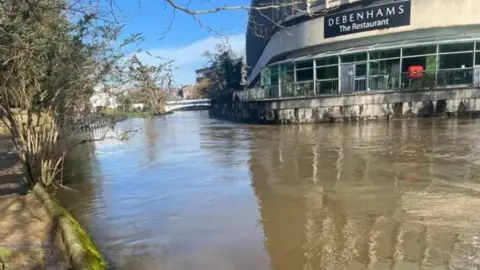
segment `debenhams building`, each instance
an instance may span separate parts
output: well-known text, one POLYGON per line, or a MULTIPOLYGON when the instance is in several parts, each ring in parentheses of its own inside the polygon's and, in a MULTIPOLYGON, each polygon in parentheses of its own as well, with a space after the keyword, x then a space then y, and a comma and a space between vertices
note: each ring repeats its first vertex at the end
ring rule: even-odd
MULTIPOLYGON (((480 83, 480 74, 475 67, 480 67, 480 0, 309 0, 292 7, 292 6, 252 12, 247 34, 247 65, 250 67, 248 81, 250 87, 258 86, 269 87, 276 94, 284 96, 300 91, 318 93, 346 93, 366 91, 401 89, 407 87, 414 77, 408 73, 414 70, 430 77, 443 85, 459 85, 480 83)), ((289 0, 252 0, 254 5, 260 6, 270 4, 277 5, 289 0)))

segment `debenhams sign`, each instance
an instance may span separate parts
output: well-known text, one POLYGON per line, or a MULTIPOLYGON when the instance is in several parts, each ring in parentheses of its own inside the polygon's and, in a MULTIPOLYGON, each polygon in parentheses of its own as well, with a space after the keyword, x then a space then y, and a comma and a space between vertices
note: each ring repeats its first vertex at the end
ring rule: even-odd
POLYGON ((324 37, 327 38, 367 31, 410 25, 411 9, 411 1, 404 1, 371 7, 344 12, 325 16, 324 29, 324 37))

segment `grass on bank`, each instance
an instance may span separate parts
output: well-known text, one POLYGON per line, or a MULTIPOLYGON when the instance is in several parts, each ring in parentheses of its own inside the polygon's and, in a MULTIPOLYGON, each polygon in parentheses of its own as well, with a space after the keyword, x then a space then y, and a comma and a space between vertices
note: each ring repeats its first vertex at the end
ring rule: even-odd
POLYGON ((144 111, 136 111, 132 112, 128 111, 127 112, 119 110, 111 109, 106 109, 102 111, 101 110, 100 115, 106 116, 123 115, 124 115, 128 117, 129 118, 140 118, 147 117, 151 115, 151 113, 147 111, 143 112, 144 111))
POLYGON ((64 208, 60 204, 56 199, 51 196, 55 203, 56 203, 57 207, 69 221, 72 225, 72 226, 76 233, 86 254, 85 255, 86 262, 88 269, 97 270, 102 270, 107 268, 107 264, 103 257, 96 246, 93 241, 90 237, 81 226, 75 218, 64 208))
POLYGON ((50 214, 59 218, 59 223, 64 239, 68 254, 71 260, 73 269, 84 270, 100 270, 107 269, 107 263, 90 237, 78 222, 58 201, 58 200, 51 195, 40 186, 37 184, 34 188, 34 192, 41 198, 50 214))

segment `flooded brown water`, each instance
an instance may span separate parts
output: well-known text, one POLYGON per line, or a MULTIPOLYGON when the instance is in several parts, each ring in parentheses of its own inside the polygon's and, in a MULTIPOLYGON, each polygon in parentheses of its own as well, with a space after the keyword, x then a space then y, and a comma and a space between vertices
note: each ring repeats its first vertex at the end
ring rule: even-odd
POLYGON ((207 112, 178 112, 162 118, 129 120, 119 124, 119 129, 140 129, 128 142, 108 141, 97 143, 88 158, 79 158, 73 169, 76 174, 72 187, 78 191, 61 191, 58 196, 87 228, 115 269, 272 269, 276 270, 345 269, 478 269, 480 263, 480 121, 435 119, 362 123, 289 126, 264 126, 242 125, 210 119, 207 112))

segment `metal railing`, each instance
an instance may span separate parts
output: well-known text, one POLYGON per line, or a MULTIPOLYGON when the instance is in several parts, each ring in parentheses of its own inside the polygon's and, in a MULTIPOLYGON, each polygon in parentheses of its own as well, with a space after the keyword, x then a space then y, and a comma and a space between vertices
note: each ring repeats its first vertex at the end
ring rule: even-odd
POLYGON ((339 90, 339 86, 338 79, 330 79, 328 80, 317 80, 316 83, 316 93, 314 94, 323 95, 327 95, 338 94, 339 90))
POLYGON ((367 81, 365 77, 363 77, 359 79, 355 79, 355 87, 354 92, 363 92, 367 90, 367 81))
POLYGON ((311 81, 298 82, 296 83, 282 84, 280 87, 281 97, 286 97, 309 96, 313 95, 313 91, 314 87, 313 86, 314 82, 313 80, 311 81))
POLYGON ((365 93, 372 91, 398 91, 439 89, 453 87, 459 87, 480 86, 480 68, 463 68, 459 69, 440 70, 435 72, 424 72, 416 74, 403 73, 395 75, 380 75, 358 78, 354 79, 354 83, 350 86, 353 89, 341 89, 339 86, 339 79, 334 79, 309 81, 293 83, 286 83, 279 85, 273 85, 256 88, 252 88, 235 92, 240 101, 249 101, 267 99, 272 99, 319 96, 328 95, 337 95, 354 93, 358 94, 365 93))
POLYGON ((471 68, 467 69, 460 69, 442 70, 435 72, 424 72, 412 75, 406 73, 402 73, 398 75, 390 76, 385 76, 369 77, 369 86, 370 90, 412 90, 417 89, 444 88, 452 86, 459 86, 480 85, 480 78, 474 80, 476 73, 479 78, 480 76, 480 68, 471 68))

